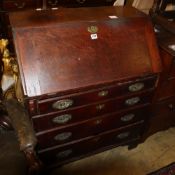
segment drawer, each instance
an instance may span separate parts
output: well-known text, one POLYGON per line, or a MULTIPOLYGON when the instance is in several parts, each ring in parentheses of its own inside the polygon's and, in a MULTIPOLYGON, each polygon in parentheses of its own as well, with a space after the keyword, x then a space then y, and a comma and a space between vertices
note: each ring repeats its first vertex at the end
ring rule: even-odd
POLYGON ((42 114, 54 111, 59 111, 79 106, 96 102, 122 96, 130 95, 150 89, 154 87, 156 79, 155 75, 154 77, 150 77, 146 79, 132 81, 121 83, 119 83, 116 85, 100 89, 94 90, 87 92, 66 96, 58 98, 54 98, 43 100, 38 101, 38 114, 42 114))
POLYGON ((110 132, 103 133, 97 136, 88 138, 88 139, 78 141, 67 145, 55 147, 50 148, 38 151, 39 155, 39 156, 44 163, 49 164, 53 163, 55 161, 59 161, 58 164, 76 157, 80 157, 80 156, 95 152, 99 150, 104 150, 108 148, 106 147, 113 146, 117 146, 129 143, 134 139, 138 139, 141 135, 143 131, 143 124, 138 123, 140 124, 133 125, 132 127, 128 127, 124 129, 117 129, 109 131, 110 132))
POLYGON ((175 79, 168 79, 168 80, 160 82, 160 85, 158 86, 157 93, 157 99, 162 100, 160 99, 165 99, 167 98, 175 95, 175 79))
POLYGON ((9 11, 13 11, 24 10, 32 8, 34 9, 37 8, 37 2, 34 0, 5 0, 3 4, 3 6, 4 10, 9 11))
MULTIPOLYGON (((92 113, 89 113, 88 107, 87 110, 83 111, 78 110, 78 111, 71 110, 67 113, 60 113, 45 115, 41 116, 37 116, 33 118, 32 119, 33 125, 35 129, 36 132, 42 131, 53 128, 67 126, 72 124, 90 119, 94 117, 97 119, 100 118, 93 115, 93 110, 92 113)), ((112 117, 115 122, 117 125, 118 126, 122 126, 127 124, 132 123, 136 121, 144 119, 146 117, 148 117, 149 113, 149 106, 147 103, 146 105, 142 105, 137 107, 132 108, 123 112, 115 112, 111 114, 104 115, 107 119, 112 117)))
MULTIPOLYGON (((132 116, 128 116, 126 115, 130 115, 133 113, 129 113, 125 115, 120 116, 122 117, 117 117, 115 114, 113 115, 106 116, 93 119, 94 120, 91 120, 71 126, 62 128, 56 128, 55 130, 45 131, 47 132, 42 132, 35 134, 37 135, 39 148, 45 148, 51 146, 53 146, 59 144, 63 144, 80 139, 91 136, 96 135, 102 132, 104 132, 108 130, 115 129, 122 126, 122 123, 125 127, 129 124, 133 122, 127 122, 122 120, 127 120, 126 118, 132 116)), ((138 117, 139 117, 142 119, 139 115, 138 117)), ((132 119, 135 120, 137 119, 132 119)))

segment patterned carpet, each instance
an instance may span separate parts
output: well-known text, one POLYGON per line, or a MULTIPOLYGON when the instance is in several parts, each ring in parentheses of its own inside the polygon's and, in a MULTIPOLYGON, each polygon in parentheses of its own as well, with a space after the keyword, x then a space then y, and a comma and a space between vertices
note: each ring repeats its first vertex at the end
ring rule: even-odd
POLYGON ((175 163, 172 163, 156 171, 149 174, 147 175, 175 175, 175 163))

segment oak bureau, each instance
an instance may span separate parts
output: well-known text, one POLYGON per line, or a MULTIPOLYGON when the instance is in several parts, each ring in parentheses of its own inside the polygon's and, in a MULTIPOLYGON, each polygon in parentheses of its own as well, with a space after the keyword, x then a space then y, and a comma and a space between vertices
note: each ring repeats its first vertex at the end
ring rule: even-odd
POLYGON ((37 140, 36 153, 45 165, 62 164, 92 154, 121 145, 129 145, 130 148, 142 141, 142 137, 147 129, 151 114, 150 110, 161 68, 161 64, 153 28, 149 17, 131 7, 94 7, 94 8, 68 9, 37 11, 32 10, 10 13, 9 18, 12 31, 16 55, 16 59, 19 69, 16 87, 22 92, 23 95, 17 96, 18 100, 23 103, 28 112, 37 140))

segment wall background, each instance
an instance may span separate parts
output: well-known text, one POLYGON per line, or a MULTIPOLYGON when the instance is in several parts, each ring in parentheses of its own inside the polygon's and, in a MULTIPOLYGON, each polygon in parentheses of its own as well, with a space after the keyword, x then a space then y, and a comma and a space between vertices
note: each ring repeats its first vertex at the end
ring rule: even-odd
MULTIPOLYGON (((127 0, 127 4, 130 5, 131 5, 136 8, 142 11, 143 11, 143 12, 148 14, 149 10, 152 6, 154 0, 127 0)), ((116 0, 114 4, 114 6, 119 6, 124 4, 124 0, 116 0)))

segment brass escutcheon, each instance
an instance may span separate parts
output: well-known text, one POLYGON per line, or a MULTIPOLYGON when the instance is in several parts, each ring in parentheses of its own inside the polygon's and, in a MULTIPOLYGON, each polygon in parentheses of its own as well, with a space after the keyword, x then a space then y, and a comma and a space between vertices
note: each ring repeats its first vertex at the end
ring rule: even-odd
POLYGON ((100 104, 96 106, 97 111, 98 110, 102 110, 105 106, 105 104, 100 104))
POLYGON ((99 97, 103 97, 108 95, 108 91, 106 90, 102 90, 104 91, 100 91, 98 94, 99 97))
POLYGON ((89 32, 93 34, 98 32, 98 27, 96 26, 89 26, 88 29, 89 32))

